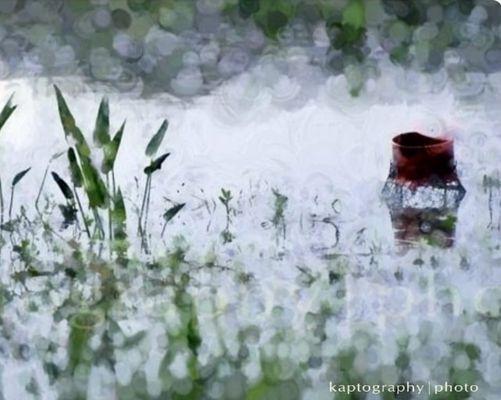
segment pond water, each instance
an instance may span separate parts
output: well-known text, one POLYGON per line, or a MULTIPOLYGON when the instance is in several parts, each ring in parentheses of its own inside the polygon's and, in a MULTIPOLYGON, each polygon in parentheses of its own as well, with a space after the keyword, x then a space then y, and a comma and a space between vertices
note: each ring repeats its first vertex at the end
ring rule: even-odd
MULTIPOLYGON (((501 317, 500 152, 499 115, 492 104, 499 96, 496 73, 476 95, 464 95, 449 83, 440 93, 418 93, 392 79, 379 78, 365 97, 350 98, 342 77, 331 78, 302 104, 285 107, 281 96, 256 79, 257 69, 217 88, 214 93, 185 104, 167 96, 146 100, 109 94, 112 132, 128 119, 115 170, 127 212, 126 249, 106 240, 87 239, 80 216, 65 228, 58 204, 66 204, 50 173, 35 203, 46 168, 71 181, 65 154, 67 147, 51 83, 47 79, 2 81, 0 89, 4 103, 12 91, 17 108, 1 132, 0 165, 6 205, 9 199, 11 178, 22 169, 32 168, 16 186, 10 225, 2 229, 0 369, 4 399, 105 399, 196 398, 219 399, 332 399, 332 383, 338 384, 336 398, 392 398, 398 384, 425 385, 422 393, 407 393, 408 398, 450 398, 497 399, 501 389, 501 317), (406 248, 396 245, 389 212, 380 194, 389 170, 392 135, 415 130, 435 136, 446 134, 454 136, 458 173, 467 192, 457 214, 454 246, 445 249, 422 242, 406 248), (162 149, 172 154, 152 177, 147 226, 137 233, 146 175, 142 171, 149 161, 143 150, 165 117, 170 121, 162 149), (172 219, 165 220, 165 210, 179 203, 187 203, 172 219), (356 393, 342 393, 342 384, 366 384, 356 393)), ((99 104, 97 94, 78 78, 57 81, 79 126, 90 141, 99 104)), ((409 77, 396 68, 387 74, 426 83, 426 75, 409 77)), ((93 147, 92 160, 98 165, 103 157, 93 147)), ((108 222, 106 212, 100 212, 104 225, 108 222)))
POLYGON ((501 391, 501 6, 492 0, 346 0, 340 1, 174 0, 0 0, 0 364, 0 400, 39 399, 245 399, 249 400, 398 399, 458 399, 499 400, 501 391), (457 175, 466 192, 435 188, 388 197, 392 138, 407 131, 453 139, 457 175), (444 197, 449 207, 417 207, 426 199, 441 202, 444 197))

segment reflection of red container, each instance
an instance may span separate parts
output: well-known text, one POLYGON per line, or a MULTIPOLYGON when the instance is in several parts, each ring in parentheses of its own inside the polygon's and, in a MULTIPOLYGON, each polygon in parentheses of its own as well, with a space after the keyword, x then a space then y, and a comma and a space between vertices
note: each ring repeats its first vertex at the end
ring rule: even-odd
POLYGON ((426 181, 433 178, 448 182, 449 181, 457 180, 454 158, 453 141, 448 138, 434 138, 426 136, 416 132, 410 132, 401 134, 395 137, 392 142, 393 154, 393 160, 396 174, 395 178, 402 183, 407 183, 413 185, 421 185, 426 183, 426 181))

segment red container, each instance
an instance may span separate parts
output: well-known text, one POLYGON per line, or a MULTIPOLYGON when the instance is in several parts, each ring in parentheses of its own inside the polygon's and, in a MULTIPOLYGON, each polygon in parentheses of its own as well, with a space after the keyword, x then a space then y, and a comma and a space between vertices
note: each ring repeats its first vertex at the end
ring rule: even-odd
POLYGON ((458 207, 465 193, 465 191, 458 178, 455 165, 453 140, 449 138, 434 138, 415 132, 409 132, 396 135, 392 141, 393 158, 390 168, 390 172, 382 193, 389 209, 396 240, 399 245, 406 248, 421 240, 442 247, 448 247, 453 246, 458 207))
POLYGON ((409 184, 413 186, 425 185, 428 181, 438 179, 444 183, 458 180, 455 167, 453 141, 449 138, 435 138, 423 135, 416 132, 407 132, 399 135, 393 138, 392 142, 393 156, 393 162, 396 174, 395 179, 403 184, 409 184))

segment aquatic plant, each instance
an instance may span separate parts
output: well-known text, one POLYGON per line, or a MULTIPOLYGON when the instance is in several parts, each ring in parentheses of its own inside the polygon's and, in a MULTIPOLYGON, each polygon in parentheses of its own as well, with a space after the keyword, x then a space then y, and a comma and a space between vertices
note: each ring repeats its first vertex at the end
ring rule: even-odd
MULTIPOLYGON (((125 399, 150 398, 200 399, 204 398, 293 399, 330 397, 328 379, 339 385, 363 382, 393 388, 402 383, 465 384, 479 388, 479 396, 495 395, 499 385, 498 353, 500 344, 501 292, 497 287, 484 288, 471 266, 480 265, 491 283, 497 275, 500 237, 488 228, 479 246, 459 248, 448 253, 420 244, 406 256, 392 257, 387 245, 371 232, 367 221, 348 223, 338 200, 321 202, 312 192, 308 198, 268 186, 260 186, 259 196, 222 188, 217 198, 200 194, 200 209, 164 197, 167 207, 153 209, 163 223, 161 234, 148 232, 148 209, 157 192, 151 182, 168 157, 158 155, 166 133, 162 126, 148 143, 143 185, 137 185, 143 211, 138 207, 139 226, 148 244, 136 253, 135 238, 126 227, 137 229, 126 201, 132 198, 115 179, 113 175, 124 124, 113 137, 103 134, 109 131, 109 107, 105 99, 100 104, 94 134, 95 146, 90 146, 77 127, 61 94, 59 104, 69 144, 65 151, 50 156, 40 188, 32 188, 36 213, 29 213, 30 203, 12 207, 12 221, 0 231, 2 271, 0 294, 1 365, 6 393, 16 393, 17 398, 41 397, 48 392, 58 398, 76 399, 105 397, 125 399), (258 236, 271 225, 278 240, 248 240, 238 224, 248 218, 258 236), (107 166, 93 164, 96 151, 114 155, 107 166), (326 246, 311 246, 318 229, 326 229, 326 246), (209 224, 217 205, 222 205, 220 214, 223 230, 209 224), (69 170, 57 173, 52 163, 64 155, 69 170), (46 176, 54 182, 55 197, 43 190, 46 176), (473 302, 470 291, 461 291, 466 281, 479 291, 473 302), (53 226, 61 210, 62 230, 53 226), (308 217, 308 229, 303 231, 302 216, 308 217), (203 234, 189 236, 192 225, 203 234), (102 249, 108 245, 113 253, 110 258, 102 249), (100 225, 95 214, 111 223, 100 225), (174 220, 189 214, 189 222, 174 220), (269 208, 255 207, 260 200, 269 208), (282 257, 274 257, 278 246, 282 257), (168 240, 161 239, 169 231, 168 240)), ((479 196, 486 200, 485 223, 491 204, 496 213, 498 186, 495 173, 478 180, 479 196)), ((22 170, 11 180, 12 198, 29 172, 22 170)), ((467 398, 466 394, 437 393, 426 398, 467 398)), ((337 394, 336 398, 359 398, 362 394, 337 394)), ((397 394, 387 392, 383 397, 392 398, 397 394)), ((443 219, 444 228, 454 222, 443 219)))
POLYGON ((230 190, 226 190, 222 187, 221 192, 219 199, 222 204, 223 204, 225 211, 226 216, 225 221, 225 227, 221 233, 221 236, 223 240, 223 243, 228 243, 232 242, 235 237, 233 233, 230 231, 230 227, 232 220, 232 216, 236 213, 230 203, 233 198, 230 190))
MULTIPOLYGON (((97 239, 102 240, 108 237, 110 244, 110 251, 114 250, 121 256, 125 256, 127 249, 127 213, 122 192, 116 182, 114 169, 125 128, 125 120, 114 136, 110 136, 110 117, 108 100, 104 97, 99 106, 93 134, 94 143, 103 153, 103 161, 99 170, 92 162, 92 150, 78 126, 59 88, 55 85, 58 109, 62 125, 69 147, 67 152, 71 182, 71 186, 61 177, 53 171, 52 176, 68 203, 66 206, 60 207, 66 219, 74 216, 77 205, 88 238, 93 240, 97 239), (93 220, 88 218, 78 192, 83 188, 93 220), (106 230, 100 210, 105 211, 109 222, 106 230), (91 225, 94 229, 91 234, 91 225)), ((161 145, 168 127, 168 121, 164 120, 157 132, 151 139, 147 145, 145 153, 150 159, 150 164, 143 169, 146 179, 141 207, 138 219, 138 233, 141 238, 143 250, 148 251, 147 232, 149 210, 150 206, 153 174, 161 169, 164 162, 171 153, 165 153, 157 157, 156 155, 161 145)), ((183 208, 184 204, 176 206, 165 213, 164 218, 166 223, 171 219, 183 208)))

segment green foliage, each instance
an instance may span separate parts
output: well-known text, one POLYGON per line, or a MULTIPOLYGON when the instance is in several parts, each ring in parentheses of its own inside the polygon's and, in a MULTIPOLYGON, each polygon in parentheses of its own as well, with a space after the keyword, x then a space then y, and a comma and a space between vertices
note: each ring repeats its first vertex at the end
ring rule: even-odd
POLYGON ((82 173, 84 180, 84 186, 89 202, 89 206, 92 208, 103 208, 107 205, 108 195, 106 187, 103 180, 100 176, 98 171, 92 164, 90 158, 84 157, 81 160, 81 167, 82 173))
POLYGON ((126 224, 127 220, 127 216, 126 209, 121 189, 119 187, 115 196, 114 201, 112 213, 113 232, 115 245, 116 250, 121 254, 125 253, 128 247, 127 242, 126 224))
POLYGON ((51 175, 66 199, 66 200, 73 201, 74 197, 73 192, 70 187, 57 173, 53 172, 52 171, 51 175))
POLYGON ((149 166, 148 166, 144 169, 144 173, 147 175, 151 175, 156 171, 161 169, 162 165, 166 159, 170 156, 170 153, 165 153, 157 158, 151 162, 149 166))
POLYGON ((121 143, 126 122, 124 121, 123 123, 111 141, 110 141, 104 145, 104 157, 103 164, 101 170, 104 174, 108 174, 109 172, 113 171, 115 164, 116 159, 121 143))
POLYGON ((16 105, 12 105, 12 103, 13 95, 11 95, 7 102, 0 113, 0 130, 2 129, 4 125, 10 117, 17 107, 16 105))
POLYGON ((449 233, 453 232, 455 228, 457 220, 457 216, 450 214, 445 216, 445 218, 439 219, 438 222, 437 228, 449 233))
POLYGON ((230 203, 233 198, 230 190, 226 190, 222 187, 221 192, 219 198, 220 202, 224 205, 225 209, 226 217, 226 225, 223 231, 221 232, 221 236, 223 240, 223 243, 228 243, 232 242, 235 237, 233 233, 230 231, 230 227, 232 220, 231 216, 234 211, 231 206, 230 203))
POLYGON ((260 8, 260 0, 239 0, 238 3, 239 13, 242 18, 247 18, 254 14, 258 12, 260 8))
POLYGON ((225 190, 223 187, 221 190, 221 193, 219 197, 220 202, 226 207, 229 207, 229 204, 233 197, 230 190, 225 190))
POLYGON ((398 46, 391 50, 390 55, 390 60, 395 63, 400 64, 405 64, 409 61, 409 46, 404 44, 398 46))
POLYGON ((31 169, 31 167, 30 167, 16 174, 12 181, 12 182, 11 186, 13 187, 17 185, 25 176, 31 169))
POLYGON ((179 204, 175 205, 167 210, 166 211, 163 216, 165 223, 167 223, 175 217, 178 213, 180 211, 184 208, 186 204, 184 203, 179 204))
POLYGON ((398 16, 398 18, 408 24, 413 26, 418 25, 422 23, 426 20, 426 16, 423 11, 422 7, 419 0, 382 0, 383 7, 388 14, 398 16), (405 10, 405 12, 401 11, 405 10))
POLYGON ((122 192, 120 188, 118 188, 117 193, 114 200, 113 217, 114 222, 119 225, 125 225, 126 221, 126 210, 123 197, 122 192))
POLYGON ((95 313, 89 312, 82 312, 72 316, 70 323, 71 328, 70 332, 68 349, 69 355, 69 367, 72 372, 79 365, 86 362, 85 353, 88 349, 88 342, 95 328, 99 322, 99 318, 95 313))
POLYGON ((100 104, 96 120, 94 134, 94 141, 98 147, 102 147, 108 144, 110 140, 109 130, 110 126, 109 117, 109 109, 108 100, 105 98, 103 98, 100 104))
POLYGON ((288 201, 288 197, 282 194, 276 189, 272 189, 272 192, 275 197, 274 206, 274 214, 272 220, 273 225, 278 226, 284 223, 285 214, 285 210, 287 206, 288 201))
POLYGON ((55 84, 54 87, 56 93, 58 109, 61 121, 66 138, 70 137, 74 140, 76 144, 76 148, 77 152, 80 157, 90 157, 90 149, 81 131, 76 125, 75 119, 71 113, 63 96, 59 88, 55 84))
POLYGON ((58 206, 60 210, 63 217, 62 228, 65 229, 76 222, 77 218, 77 212, 78 212, 74 205, 72 203, 68 204, 61 204, 58 206))
POLYGON ((68 151, 67 156, 68 154, 69 167, 71 175, 72 182, 74 186, 78 188, 83 186, 83 178, 80 166, 79 165, 75 152, 73 148, 69 148, 68 151))
POLYGON ((113 171, 115 162, 122 139, 125 126, 125 120, 113 138, 110 137, 110 129, 109 106, 107 98, 103 98, 100 104, 94 130, 94 141, 98 147, 102 148, 104 153, 103 161, 101 167, 101 172, 105 175, 113 171))
MULTIPOLYGON (((77 159, 74 154, 68 154, 70 161, 70 168, 75 186, 80 183, 77 170, 79 169, 83 178, 83 185, 89 201, 90 208, 102 208, 107 205, 108 195, 106 187, 99 173, 92 163, 90 156, 91 152, 83 134, 77 126, 75 121, 59 88, 54 84, 60 118, 66 138, 70 137, 76 142, 76 152, 78 156, 80 164, 78 169, 77 159)), ((98 120, 106 120, 106 110, 107 106, 103 104, 100 118, 98 115, 98 120)), ((101 124, 101 129, 106 124, 105 122, 101 124)))
POLYGON ((264 34, 270 38, 275 39, 281 30, 285 28, 294 17, 295 13, 295 6, 293 2, 286 0, 276 0, 272 1, 259 1, 258 6, 254 5, 246 10, 254 9, 253 16, 255 23, 262 29, 264 34))
POLYGON ((150 157, 154 157, 158 150, 165 136, 168 126, 168 121, 164 120, 156 134, 154 135, 148 144, 146 148, 145 154, 150 157))
POLYGON ((359 29, 365 27, 365 9, 364 4, 362 0, 350 0, 347 5, 344 9, 342 15, 342 21, 343 25, 349 25, 355 29, 359 29))

